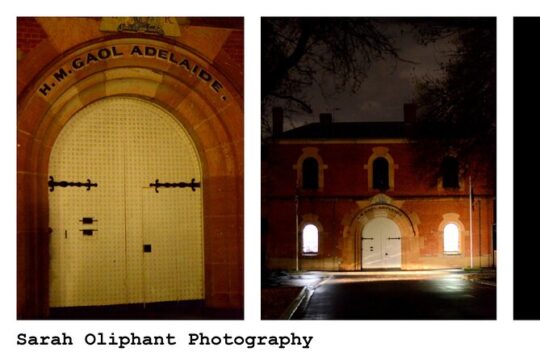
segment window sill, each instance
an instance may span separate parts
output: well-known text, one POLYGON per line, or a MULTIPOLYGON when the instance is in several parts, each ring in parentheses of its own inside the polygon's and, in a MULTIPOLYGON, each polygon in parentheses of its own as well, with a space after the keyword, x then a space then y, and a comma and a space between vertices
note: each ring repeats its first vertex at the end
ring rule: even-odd
POLYGON ((301 188, 303 189, 299 189, 299 194, 313 194, 318 193, 323 191, 323 188, 311 189, 305 189, 301 188))
POLYGON ((459 252, 444 252, 443 255, 446 256, 460 256, 463 255, 459 252))
POLYGON ((319 255, 318 253, 303 253, 302 256, 305 257, 315 257, 319 255))

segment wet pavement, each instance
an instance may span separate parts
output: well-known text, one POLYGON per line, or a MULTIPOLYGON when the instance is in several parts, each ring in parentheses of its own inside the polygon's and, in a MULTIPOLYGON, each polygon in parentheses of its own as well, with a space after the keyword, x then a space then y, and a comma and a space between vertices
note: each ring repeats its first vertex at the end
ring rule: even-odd
POLYGON ((398 272, 346 273, 311 273, 281 278, 281 284, 290 283, 307 286, 308 293, 293 315, 291 319, 328 320, 362 319, 367 320, 389 320, 492 319, 496 319, 496 289, 494 281, 471 281, 471 277, 461 271, 422 271, 398 272))

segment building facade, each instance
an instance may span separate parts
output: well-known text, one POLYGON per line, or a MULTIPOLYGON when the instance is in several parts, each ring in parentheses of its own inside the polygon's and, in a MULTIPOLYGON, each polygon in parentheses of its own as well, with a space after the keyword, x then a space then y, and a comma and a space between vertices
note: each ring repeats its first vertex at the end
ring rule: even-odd
POLYGON ((17 18, 17 85, 18 103, 17 136, 17 309, 19 318, 47 318, 50 307, 75 307, 194 300, 202 301, 211 308, 243 309, 243 18, 163 18, 119 17, 115 18, 17 18))
POLYGON ((474 171, 451 153, 441 160, 440 168, 434 169, 435 177, 425 176, 417 165, 418 155, 406 134, 407 124, 415 118, 415 105, 404 105, 405 121, 390 123, 334 123, 330 114, 321 114, 320 122, 283 132, 283 113, 281 109, 273 109, 273 136, 263 148, 262 173, 262 240, 263 264, 268 270, 285 269, 347 271, 377 269, 426 269, 459 268, 494 266, 495 256, 494 230, 495 218, 495 194, 494 163, 477 163, 474 171))

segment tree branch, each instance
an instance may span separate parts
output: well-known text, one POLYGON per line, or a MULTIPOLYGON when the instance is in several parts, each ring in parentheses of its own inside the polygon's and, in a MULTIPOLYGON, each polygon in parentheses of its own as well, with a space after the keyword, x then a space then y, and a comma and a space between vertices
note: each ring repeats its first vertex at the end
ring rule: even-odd
POLYGON ((291 55, 286 58, 277 66, 272 74, 263 82, 261 92, 262 99, 276 88, 279 81, 284 78, 291 68, 295 66, 306 52, 306 48, 311 34, 307 21, 301 29, 300 37, 297 42, 295 48, 291 54, 291 55))
POLYGON ((298 104, 306 112, 311 114, 313 111, 309 104, 308 104, 302 100, 291 95, 278 94, 274 93, 270 93, 269 96, 272 96, 281 99, 289 101, 291 101, 298 104))

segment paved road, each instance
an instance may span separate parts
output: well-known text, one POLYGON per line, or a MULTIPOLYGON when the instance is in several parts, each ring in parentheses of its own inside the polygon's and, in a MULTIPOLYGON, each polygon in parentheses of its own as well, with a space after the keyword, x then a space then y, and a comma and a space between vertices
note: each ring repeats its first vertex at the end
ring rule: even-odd
POLYGON ((426 320, 433 319, 496 319, 496 287, 467 280, 460 276, 448 275, 424 279, 402 280, 387 279, 380 281, 366 281, 354 275, 334 275, 322 282, 313 290, 310 298, 304 301, 294 315, 292 319, 308 319, 313 320, 332 319, 336 320, 357 319, 373 320, 380 319, 426 320))

